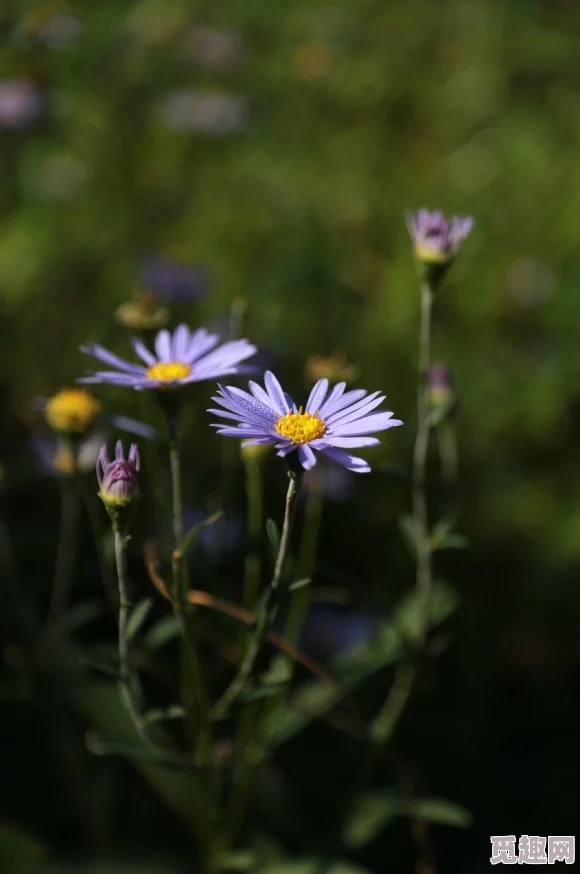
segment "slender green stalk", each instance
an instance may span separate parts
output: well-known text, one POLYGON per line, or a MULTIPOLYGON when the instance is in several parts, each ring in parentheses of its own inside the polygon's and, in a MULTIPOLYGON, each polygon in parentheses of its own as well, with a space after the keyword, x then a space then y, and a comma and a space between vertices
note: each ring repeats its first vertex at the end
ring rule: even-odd
POLYGON ((188 714, 190 740, 201 763, 208 762, 211 755, 211 736, 209 718, 209 703, 198 655, 188 617, 189 608, 188 597, 188 579, 187 570, 182 558, 180 549, 183 538, 183 511, 181 481, 181 462, 178 431, 179 425, 177 416, 168 416, 169 436, 169 448, 172 488, 172 517, 173 539, 172 566, 172 602, 182 639, 182 700, 188 714))
POLYGON ((119 655, 119 671, 120 683, 126 705, 136 729, 143 738, 148 741, 145 724, 141 712, 141 698, 139 684, 131 669, 129 654, 129 642, 127 632, 129 613, 132 605, 129 599, 127 586, 126 573, 125 548, 126 535, 115 529, 115 554, 119 593, 118 641, 119 655))
POLYGON ((51 597, 47 617, 47 623, 53 622, 67 607, 70 597, 75 566, 77 541, 80 515, 79 510, 79 499, 75 489, 75 475, 70 480, 64 479, 60 482, 61 490, 61 508, 59 537, 51 597))
POLYGON ((242 604, 248 609, 253 609, 259 592, 261 571, 260 542, 263 524, 262 478, 259 458, 250 454, 248 450, 243 452, 243 459, 246 477, 248 552, 245 561, 245 571, 242 604))
POLYGON ((419 345, 418 423, 413 462, 413 475, 412 504, 417 546, 416 588, 420 621, 420 637, 422 642, 426 636, 429 616, 429 605, 432 583, 431 550, 426 490, 426 479, 427 457, 430 433, 429 410, 429 373, 431 357, 432 309, 432 290, 428 282, 423 282, 421 288, 420 340, 419 345))
POLYGON ((263 600, 256 621, 256 625, 247 650, 237 675, 221 697, 214 706, 212 713, 213 718, 219 718, 224 715, 236 698, 243 690, 252 672, 266 633, 271 614, 276 606, 282 572, 288 554, 294 507, 300 484, 301 473, 289 472, 289 484, 286 499, 284 520, 278 553, 272 578, 269 587, 263 600))

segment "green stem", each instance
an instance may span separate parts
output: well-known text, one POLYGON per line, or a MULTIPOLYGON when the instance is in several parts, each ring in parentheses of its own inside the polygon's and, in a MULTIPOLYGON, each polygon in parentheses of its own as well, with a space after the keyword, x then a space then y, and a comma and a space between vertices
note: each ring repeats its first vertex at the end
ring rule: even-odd
POLYGON ((129 652, 129 642, 127 632, 127 626, 131 605, 128 594, 126 575, 125 546, 126 536, 119 531, 115 529, 115 554, 119 593, 118 641, 119 655, 119 671, 120 683, 126 705, 135 726, 141 737, 148 742, 145 723, 141 714, 140 690, 138 681, 131 671, 129 652))
POLYGON ((183 538, 183 511, 181 481, 181 462, 179 442, 179 423, 177 415, 169 415, 168 419, 169 437, 169 450, 172 486, 172 516, 173 538, 172 567, 172 601, 182 640, 182 699, 188 715, 188 732, 190 741, 199 759, 200 764, 207 763, 211 756, 211 739, 209 719, 209 703, 197 651, 188 617, 189 612, 188 593, 189 584, 186 566, 183 562, 180 549, 183 538))
POLYGON ((261 563, 260 558, 260 541, 263 523, 262 479, 259 459, 255 457, 244 454, 243 458, 246 476, 247 506, 247 527, 249 547, 245 562, 245 572, 242 605, 248 609, 253 609, 257 598, 260 586, 261 563))
POLYGON ((416 587, 420 620, 420 640, 423 641, 427 633, 432 577, 430 536, 426 492, 426 479, 427 457, 430 432, 429 413, 429 373, 431 357, 432 305, 432 290, 428 282, 423 282, 421 288, 421 303, 419 361, 418 420, 416 440, 414 450, 412 500, 414 523, 417 540, 417 554, 416 587))
POLYGON ((273 575, 256 620, 256 626, 246 653, 239 670, 235 678, 214 706, 211 717, 217 719, 224 715, 238 696, 243 690, 251 674, 262 645, 272 613, 276 606, 282 572, 288 554, 294 507, 300 484, 301 474, 291 471, 289 475, 289 484, 286 499, 285 512, 282 533, 273 575))
POLYGON ((75 489, 74 474, 71 480, 61 480, 61 506, 60 529, 52 592, 47 617, 48 624, 56 619, 67 607, 70 597, 75 566, 76 552, 76 542, 78 534, 79 520, 79 501, 75 489))

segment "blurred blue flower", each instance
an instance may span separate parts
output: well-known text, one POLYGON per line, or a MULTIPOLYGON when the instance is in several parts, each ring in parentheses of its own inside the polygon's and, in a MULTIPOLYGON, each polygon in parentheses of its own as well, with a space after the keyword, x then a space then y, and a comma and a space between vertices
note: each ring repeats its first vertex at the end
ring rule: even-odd
POLYGON ((204 68, 227 72, 239 67, 244 61, 244 46, 240 35, 234 31, 213 28, 197 27, 191 29, 184 35, 182 44, 185 58, 204 68))
POLYGON ((348 474, 344 467, 329 462, 322 456, 318 464, 304 474, 304 493, 313 492, 321 495, 328 500, 335 501, 344 501, 352 494, 353 486, 353 480, 348 474))
POLYGON ((133 338, 132 345, 135 352, 147 366, 133 364, 125 361, 100 345, 92 343, 80 350, 117 369, 97 372, 77 380, 81 383, 102 383, 133 388, 137 390, 150 389, 169 389, 204 380, 215 380, 221 377, 247 371, 241 364, 255 353, 256 348, 246 340, 242 339, 219 344, 220 336, 209 333, 204 327, 192 332, 186 325, 180 324, 172 334, 164 329, 158 333, 155 342, 155 356, 139 338, 133 338))
POLYGON ((43 114, 44 102, 41 90, 35 82, 27 79, 11 79, 7 80, 0 80, 0 128, 23 129, 34 123, 43 114))
MULTIPOLYGON (((237 516, 222 516, 213 523, 202 528, 195 543, 205 554, 213 558, 218 558, 222 555, 232 552, 240 546, 243 540, 244 532, 244 522, 237 516)), ((213 511, 206 510, 202 508, 185 508, 183 515, 183 527, 186 532, 210 517, 213 511)))
POLYGON ((74 443, 55 433, 37 433, 32 437, 31 446, 36 466, 39 472, 44 475, 55 478, 66 478, 76 472, 83 473, 93 472, 102 446, 106 436, 101 433, 95 433, 74 443))
POLYGON ((470 217, 463 217, 455 216, 449 221, 440 210, 431 212, 423 208, 415 213, 408 211, 406 215, 407 226, 414 245, 415 253, 418 260, 430 264, 444 264, 452 260, 457 254, 463 242, 472 230, 474 219, 470 217))
POLYGON ((139 272, 139 285, 148 292, 153 292, 155 296, 171 302, 184 303, 191 301, 205 294, 210 286, 209 276, 203 269, 189 265, 174 259, 162 256, 149 256, 143 263, 139 272))
POLYGON ((214 91, 189 90, 172 92, 163 103, 160 110, 161 119, 167 127, 174 131, 202 133, 212 135, 226 135, 245 128, 248 117, 248 103, 245 97, 214 91))
POLYGON ((373 617, 362 612, 354 611, 350 612, 331 604, 323 603, 315 603, 311 607, 307 615, 302 631, 300 643, 300 648, 311 657, 318 661, 325 661, 348 651, 372 638, 378 627, 378 621, 373 617))

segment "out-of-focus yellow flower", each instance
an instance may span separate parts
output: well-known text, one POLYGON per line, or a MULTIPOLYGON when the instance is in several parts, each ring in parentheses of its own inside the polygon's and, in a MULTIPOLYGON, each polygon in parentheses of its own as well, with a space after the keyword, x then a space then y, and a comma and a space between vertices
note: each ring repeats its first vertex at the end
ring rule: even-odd
POLYGON ((170 319, 170 313, 168 309, 160 305, 156 297, 152 292, 145 291, 135 293, 132 300, 122 304, 115 310, 115 319, 122 325, 132 330, 156 330, 166 325, 170 319))
POLYGON ((265 444, 255 444, 245 445, 241 444, 240 450, 244 461, 257 462, 261 461, 271 450, 271 445, 265 444))
POLYGON ((328 77, 332 68, 334 57, 334 53, 332 47, 325 43, 319 43, 313 42, 299 45, 294 52, 293 61, 293 66, 294 70, 299 77, 305 79, 320 79, 328 77))
POLYGON ((359 372, 358 368, 348 364, 344 350, 338 349, 329 356, 311 356, 307 359, 305 367, 306 378, 309 383, 313 383, 322 378, 327 378, 331 382, 345 381, 350 382, 358 376, 359 372))
POLYGON ((62 390, 48 399, 45 405, 44 412, 46 420, 50 427, 56 432, 82 434, 86 433, 100 414, 102 408, 100 403, 85 389, 75 388, 62 390))

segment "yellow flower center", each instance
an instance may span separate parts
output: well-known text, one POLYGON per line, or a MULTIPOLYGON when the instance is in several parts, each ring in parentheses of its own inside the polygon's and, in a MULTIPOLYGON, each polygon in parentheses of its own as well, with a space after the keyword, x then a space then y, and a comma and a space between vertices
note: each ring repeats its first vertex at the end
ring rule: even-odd
POLYGON ((54 467, 60 474, 72 474, 75 469, 75 461, 73 453, 71 449, 67 447, 60 447, 55 453, 53 460, 54 467))
POLYGON ((101 404, 88 392, 82 389, 65 389, 55 395, 48 400, 45 407, 45 416, 50 427, 57 431, 83 433, 87 431, 101 411, 101 404))
POLYGON ((165 382, 182 379, 190 375, 191 371, 191 366, 180 362, 159 362, 148 368, 147 373, 148 378, 165 382))
POLYGON ((308 443, 323 436, 326 431, 326 425, 323 419, 320 419, 318 410, 315 415, 306 412, 303 413, 301 407, 298 413, 290 413, 278 419, 274 426, 275 430, 282 436, 287 438, 295 443, 302 444, 308 443))

